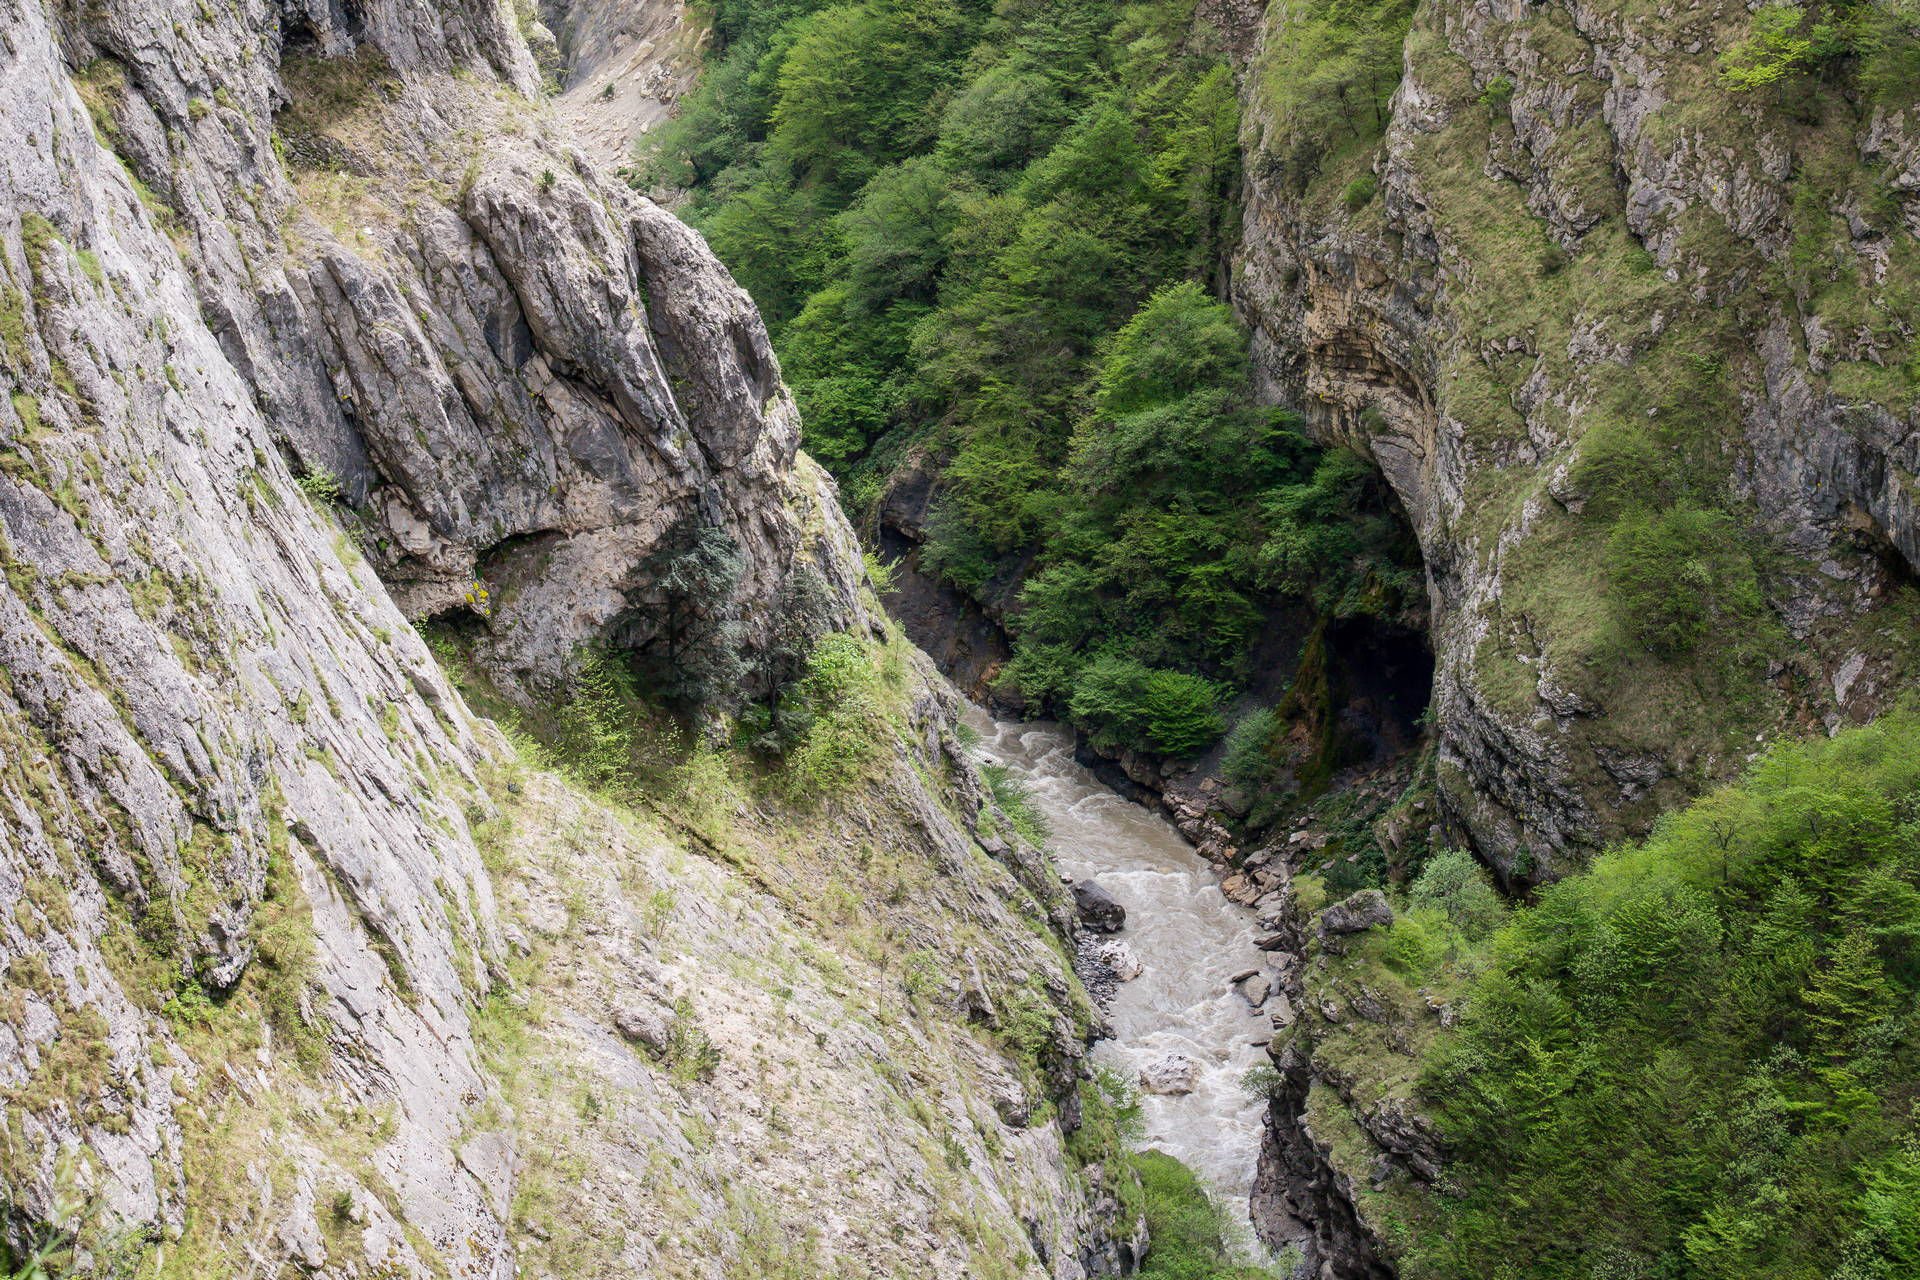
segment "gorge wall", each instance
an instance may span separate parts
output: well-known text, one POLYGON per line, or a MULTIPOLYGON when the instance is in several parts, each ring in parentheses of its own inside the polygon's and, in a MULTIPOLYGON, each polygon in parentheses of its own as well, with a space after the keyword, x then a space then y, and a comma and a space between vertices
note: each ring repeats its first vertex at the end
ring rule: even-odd
POLYGON ((1271 395, 1302 410, 1322 435, 1367 452, 1393 483, 1420 535, 1433 613, 1440 793, 1447 815, 1504 876, 1523 882, 1565 873, 1590 851, 1744 764, 1759 741, 1862 721, 1887 706, 1912 669, 1913 570, 1920 560, 1914 479, 1920 460, 1911 374, 1920 126, 1904 85, 1874 87, 1848 71, 1796 74, 1779 90, 1736 93, 1719 82, 1717 57, 1751 31, 1748 6, 1433 1, 1365 6, 1374 22, 1411 24, 1383 82, 1399 79, 1380 136, 1362 124, 1317 134, 1299 94, 1324 17, 1284 1, 1226 15, 1242 56, 1245 228, 1232 283, 1271 395), (1754 584, 1754 599, 1700 609, 1695 643, 1651 651, 1618 584, 1642 501, 1649 510, 1714 509, 1664 570, 1709 599, 1735 579, 1754 584))
POLYGON ((797 421, 755 310, 694 234, 569 149, 511 13, 498 6, 7 4, 0 17, 0 112, 16 141, 0 159, 0 766, 1 1255, 50 1254, 83 1274, 136 1264, 183 1276, 298 1269, 327 1276, 916 1272, 930 1259, 967 1274, 1080 1276, 1122 1267, 1134 1246, 1111 1187, 1064 1150, 1088 1009, 1057 942, 1068 915, 1040 854, 997 820, 955 741, 953 695, 882 624, 828 481, 797 454, 797 421), (683 516, 721 530, 739 551, 738 618, 749 651, 770 643, 790 576, 818 581, 825 617, 874 668, 854 801, 790 805, 702 756, 655 812, 582 789, 469 711, 412 622, 456 616, 486 688, 530 709, 563 704, 578 654, 612 634, 642 644, 658 621, 646 557, 683 516))
MULTIPOLYGON (((1270 398, 1302 411, 1318 436, 1367 453, 1393 484, 1419 536, 1432 611, 1437 798, 1445 825, 1517 889, 1568 874, 1680 802, 1740 772, 1765 742, 1832 733, 1892 709, 1914 677, 1920 408, 1914 381, 1920 182, 1911 78, 1875 69, 1871 44, 1748 93, 1728 87, 1721 60, 1754 30, 1749 5, 1430 0, 1330 7, 1275 1, 1265 6, 1209 6, 1230 34, 1242 77, 1245 221, 1231 281, 1270 398), (1683 641, 1647 625, 1648 610, 1687 615, 1683 641), (1666 593, 1635 589, 1648 568, 1675 585, 1666 593)), ((1303 1248, 1303 1275, 1378 1276, 1408 1247, 1406 1209, 1441 1180, 1445 1150, 1417 1108, 1417 1073, 1457 1013, 1442 990, 1405 991, 1385 968, 1348 959, 1288 878, 1276 923, 1307 960, 1289 971, 1290 1025, 1272 1046, 1279 1077, 1254 1212, 1265 1237, 1303 1248)), ((1312 861, 1285 847, 1255 858, 1308 874, 1312 861)))

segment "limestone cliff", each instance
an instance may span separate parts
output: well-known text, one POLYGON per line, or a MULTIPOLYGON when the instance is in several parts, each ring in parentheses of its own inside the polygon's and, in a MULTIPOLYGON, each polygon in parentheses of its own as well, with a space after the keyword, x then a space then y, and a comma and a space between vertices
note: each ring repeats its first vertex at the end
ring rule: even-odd
MULTIPOLYGON (((1321 435, 1369 454, 1393 484, 1420 537, 1432 609, 1437 787, 1443 818, 1514 886, 1554 877, 1747 761, 1760 742, 1870 718, 1889 706, 1914 675, 1920 413, 1913 376, 1920 192, 1911 86, 1871 86, 1857 62, 1801 69, 1779 90, 1741 94, 1720 78, 1721 56, 1752 31, 1748 5, 1433 0, 1356 6, 1407 29, 1388 59, 1379 121, 1355 99, 1317 136, 1300 91, 1325 9, 1276 0, 1260 11, 1222 7, 1242 58, 1246 220, 1232 285, 1272 398, 1300 408, 1321 435), (1622 560, 1639 531, 1682 511, 1676 526, 1723 540, 1677 539, 1670 573, 1709 624, 1689 644, 1650 643, 1622 560), (1749 606, 1721 608, 1733 580, 1756 584, 1749 606)), ((1273 1047, 1279 1078, 1255 1213, 1269 1239, 1297 1241, 1322 1276, 1380 1275, 1407 1224, 1379 1218, 1379 1188, 1432 1185, 1443 1157, 1410 1102, 1419 1046, 1453 1015, 1435 992, 1398 1002, 1356 979, 1333 947, 1293 974, 1298 1023, 1273 1047)), ((1306 916, 1289 903, 1303 953, 1306 916)))
POLYGON ((1757 740, 1870 718, 1911 674, 1920 450, 1911 367, 1920 123, 1904 89, 1872 94, 1847 72, 1796 75, 1784 91, 1739 95, 1718 81, 1716 57, 1750 30, 1747 5, 1436 0, 1375 10, 1413 15, 1382 135, 1358 124, 1309 147, 1288 91, 1311 6, 1274 2, 1260 15, 1240 13, 1248 212, 1233 287, 1273 396, 1303 409, 1322 434, 1366 451, 1392 481, 1422 540, 1433 610, 1440 787, 1447 815, 1504 874, 1522 882, 1551 876, 1748 759, 1757 740), (1613 586, 1623 505, 1641 500, 1662 511, 1697 505, 1725 510, 1731 557, 1698 560, 1702 595, 1756 577, 1764 607, 1721 614, 1687 652, 1653 653, 1636 637, 1613 586))
POLYGON ((0 938, 1 1254, 53 1247, 82 1275, 138 1261, 179 1276, 302 1270, 337 1277, 552 1274, 916 1273, 927 1257, 966 1274, 1075 1276, 1120 1265, 1110 1190, 1089 1185, 1062 1150, 1086 1009, 1052 935, 1066 917, 1036 852, 1000 839, 996 863, 974 837, 991 812, 953 745, 951 696, 914 660, 891 658, 869 734, 885 751, 856 781, 862 804, 785 805, 694 770, 658 819, 579 790, 473 716, 411 624, 456 614, 489 686, 526 705, 550 705, 585 643, 649 634, 646 555, 673 521, 694 512, 742 549, 738 606, 750 648, 779 625, 775 600, 798 565, 825 583, 827 623, 881 636, 849 533, 820 475, 798 459, 795 416, 753 307, 692 233, 567 150, 510 13, 496 5, 59 5, 9 0, 0 20, 0 342, 0 938))

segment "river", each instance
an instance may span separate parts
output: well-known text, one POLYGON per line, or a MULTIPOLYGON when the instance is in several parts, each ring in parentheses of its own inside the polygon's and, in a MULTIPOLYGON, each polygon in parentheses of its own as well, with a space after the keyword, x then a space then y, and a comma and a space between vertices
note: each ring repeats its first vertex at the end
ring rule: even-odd
POLYGON ((1025 783, 1032 801, 1052 830, 1051 850, 1060 868, 1077 879, 1094 878, 1126 907, 1128 923, 1120 934, 1145 965, 1140 977, 1119 987, 1108 1013, 1114 1036, 1095 1045, 1094 1056, 1137 1082, 1141 1067, 1173 1051, 1200 1064, 1194 1089, 1185 1095, 1141 1094, 1145 1132, 1142 1145, 1164 1151, 1186 1163, 1242 1218, 1255 1171, 1263 1107, 1241 1084, 1246 1072, 1268 1061, 1259 1043, 1271 1037, 1270 1021, 1231 989, 1230 979, 1267 961, 1255 945, 1255 915, 1222 895, 1216 874, 1162 815, 1121 797, 1074 760, 1072 734, 1054 723, 996 721, 975 707, 967 718, 980 735, 977 752, 987 762, 1003 765, 1025 783))

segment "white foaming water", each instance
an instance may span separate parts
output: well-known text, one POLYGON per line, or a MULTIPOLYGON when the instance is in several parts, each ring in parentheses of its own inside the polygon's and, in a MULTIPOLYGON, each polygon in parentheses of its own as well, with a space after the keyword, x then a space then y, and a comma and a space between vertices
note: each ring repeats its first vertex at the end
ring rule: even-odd
POLYGON ((1267 1061, 1260 1043, 1271 1037, 1271 1023, 1228 986, 1233 975, 1261 966, 1267 957, 1256 948, 1254 914, 1223 897, 1212 869, 1162 815, 1121 797, 1074 760, 1072 735, 1053 723, 997 721, 971 707, 966 718, 981 734, 977 752, 985 761, 1006 766, 1027 785, 1030 797, 1052 830, 1051 846, 1060 869, 1077 878, 1094 878, 1127 909, 1126 928, 1117 936, 1129 943, 1145 967, 1140 977, 1119 987, 1108 1014, 1115 1036, 1096 1045, 1094 1055, 1137 1083, 1139 1068, 1169 1052, 1183 1053, 1200 1065, 1195 1090, 1179 1097, 1141 1093, 1145 1124, 1144 1146, 1166 1151, 1193 1169, 1243 1218, 1259 1149, 1262 1107, 1241 1085, 1245 1073, 1267 1061))

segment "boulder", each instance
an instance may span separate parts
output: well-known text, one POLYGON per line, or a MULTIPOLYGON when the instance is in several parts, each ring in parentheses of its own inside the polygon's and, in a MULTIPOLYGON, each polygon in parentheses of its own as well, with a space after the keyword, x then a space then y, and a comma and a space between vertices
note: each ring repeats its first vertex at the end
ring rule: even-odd
POLYGON ((622 1037, 656 1052, 664 1052, 670 1041, 670 1031, 666 1020, 657 1009, 644 1005, 632 1004, 618 1007, 613 1014, 613 1025, 622 1037))
POLYGON ((1094 954, 1105 963, 1119 982, 1129 982, 1139 977, 1145 966, 1128 943, 1118 939, 1109 939, 1098 944, 1094 949, 1094 954))
POLYGON ((1170 1052, 1152 1060, 1141 1067, 1138 1077, 1140 1086, 1147 1093, 1178 1096, 1191 1093, 1197 1081, 1198 1063, 1187 1055, 1170 1052))
POLYGON ((1074 883, 1072 892, 1080 921, 1086 927, 1097 931, 1111 933, 1120 931, 1125 925, 1126 909, 1095 881, 1088 879, 1074 883))
POLYGON ((1385 896, 1379 889, 1364 889, 1323 910, 1319 917, 1319 935, 1323 943, 1331 936, 1355 934, 1372 928, 1391 924, 1394 918, 1392 909, 1385 896))
POLYGON ((1256 1010, 1266 1003, 1272 991, 1272 983, 1269 975, 1262 971, 1257 971, 1239 979, 1233 984, 1235 991, 1256 1010))

